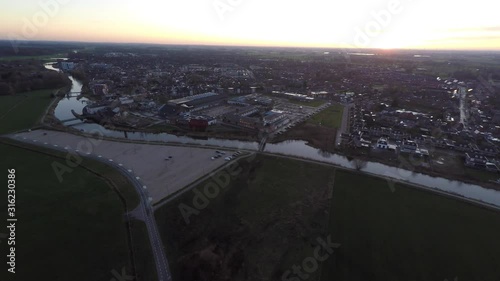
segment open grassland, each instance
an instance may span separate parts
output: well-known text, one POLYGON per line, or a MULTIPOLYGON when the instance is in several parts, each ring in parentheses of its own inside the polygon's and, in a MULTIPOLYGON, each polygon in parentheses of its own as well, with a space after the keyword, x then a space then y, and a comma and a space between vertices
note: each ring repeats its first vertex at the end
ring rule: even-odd
POLYGON ((309 123, 326 127, 333 128, 339 128, 341 125, 343 113, 343 106, 339 104, 335 104, 320 112, 321 113, 316 114, 309 119, 308 122, 309 123))
MULTIPOLYGON (((314 165, 302 162, 264 156, 259 156, 253 160, 243 159, 239 161, 238 174, 228 181, 228 186, 222 189, 219 195, 211 200, 207 207, 197 215, 190 216, 188 225, 178 209, 180 203, 193 206, 194 191, 189 191, 173 202, 156 211, 156 216, 175 276, 174 280, 201 280, 205 276, 212 276, 212 280, 279 280, 283 272, 289 269, 296 262, 309 255, 315 246, 315 239, 324 235, 326 229, 328 204, 327 203, 328 184, 334 169, 330 167, 314 165)), ((212 180, 208 180, 193 189, 203 192, 205 185, 222 176, 218 174, 212 180)))
POLYGON ((396 185, 394 192, 390 189, 387 181, 350 172, 337 171, 331 207, 329 228, 336 242, 342 244, 333 259, 329 259, 323 267, 323 280, 452 280, 456 277, 460 280, 500 280, 500 258, 498 254, 500 250, 500 214, 465 203, 401 185, 396 185))
POLYGON ((319 107, 326 103, 325 102, 321 100, 305 101, 299 101, 290 99, 289 102, 293 104, 305 106, 314 107, 319 107))
POLYGON ((50 95, 57 90, 39 90, 41 91, 36 91, 6 96, 0 96, 0 134, 3 134, 29 128, 35 125, 39 120, 53 99, 50 95))
MULTIPOLYGON (((60 183, 50 165, 55 161, 64 160, 9 145, 0 144, 0 151, 2 155, 1 170, 16 169, 16 217, 18 221, 16 227, 17 259, 18 269, 15 280, 103 280, 109 281, 112 277, 111 272, 114 268, 120 273, 122 267, 131 269, 127 230, 123 220, 124 207, 118 196, 104 180, 85 169, 78 167, 72 171, 71 176, 60 183)), ((0 208, 0 216, 7 219, 7 201, 3 199, 0 208)), ((6 278, 4 269, 1 280, 14 280, 6 278)), ((6 264, 6 258, 3 254, 3 264, 6 264)))
POLYGON ((240 172, 233 176, 217 195, 206 199, 208 204, 189 216, 189 223, 186 222, 179 208, 183 204, 194 208, 194 200, 201 200, 206 185, 224 177, 217 175, 156 211, 156 216, 169 256, 176 280, 196 280, 209 276, 214 280, 299 280, 298 275, 291 273, 284 279, 283 275, 295 265, 303 265, 304 260, 314 255, 318 238, 325 238, 329 235, 340 247, 313 271, 308 273, 308 280, 454 280, 498 280, 500 276, 500 239, 500 214, 489 210, 397 183, 393 192, 385 180, 353 172, 349 172, 322 165, 260 155, 252 161, 239 160, 240 172), (329 199, 330 189, 334 197, 329 199))

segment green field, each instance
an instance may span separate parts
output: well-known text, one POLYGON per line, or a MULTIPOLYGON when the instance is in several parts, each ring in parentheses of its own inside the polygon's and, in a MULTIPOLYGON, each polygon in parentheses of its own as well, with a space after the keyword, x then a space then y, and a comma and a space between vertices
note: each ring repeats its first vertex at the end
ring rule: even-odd
MULTIPOLYGON (((282 280, 283 273, 312 256, 317 244, 316 239, 331 235, 333 243, 339 243, 340 247, 314 271, 309 274, 308 280, 452 280, 500 280, 500 238, 500 213, 491 211, 455 200, 397 184, 394 193, 389 187, 387 181, 353 172, 348 172, 322 165, 260 155, 248 164, 246 160, 239 161, 243 171, 231 180, 219 195, 209 200, 208 206, 190 217, 190 222, 186 224, 179 210, 180 202, 192 207, 196 192, 189 192, 158 210, 156 216, 169 256, 169 260, 178 280, 197 280, 186 272, 211 275, 213 280, 225 280, 224 276, 234 280, 282 280), (329 190, 333 183, 333 199, 328 199, 329 190)), ((200 191, 217 176, 194 189, 200 191)), ((293 274, 284 280, 295 280, 293 274)))
POLYGON ((60 54, 47 55, 31 56, 0 56, 0 61, 7 61, 26 60, 36 60, 49 61, 53 61, 53 57, 54 58, 64 57, 68 55, 64 53, 60 53, 60 54))
POLYGON ((325 104, 325 102, 321 100, 316 100, 307 102, 305 101, 289 100, 290 103, 298 105, 313 107, 318 107, 324 104, 325 104))
POLYGON ((389 187, 387 181, 354 173, 337 171, 335 181, 330 221, 330 230, 335 240, 342 245, 334 259, 329 259, 323 269, 323 280, 452 280, 456 277, 460 280, 500 280, 500 239, 500 214, 451 199, 438 196, 422 191, 397 185, 394 193, 389 187))
MULTIPOLYGON (((86 159, 70 173, 65 175, 62 182, 59 181, 51 165, 55 162, 66 164, 66 153, 59 152, 21 143, 7 139, 1 139, 0 148, 2 159, 0 166, 6 177, 8 169, 16 168, 16 211, 19 222, 16 227, 17 259, 17 273, 13 279, 4 269, 0 275, 0 280, 18 280, 22 281, 39 280, 97 280, 108 281, 115 278, 114 272, 121 276, 123 267, 131 276, 135 273, 138 281, 156 280, 156 274, 145 223, 132 220, 126 223, 124 214, 138 205, 139 199, 135 190, 125 178, 111 167, 98 162, 86 159)), ((39 91, 26 94, 0 97, 1 125, 0 134, 28 128, 37 123, 51 100, 50 96, 53 91, 39 91)), ((0 202, 0 217, 7 218, 7 199, 0 202)), ((0 248, 2 253, 7 253, 7 244, 0 235, 0 248)), ((6 226, 2 224, 0 234, 5 233, 6 226)), ((2 255, 3 264, 6 264, 6 255, 2 255)))
POLYGON ((311 117, 308 121, 308 122, 312 124, 319 125, 331 128, 340 128, 342 120, 343 114, 343 106, 339 104, 336 104, 332 106, 311 117))
MULTIPOLYGON (((178 208, 178 204, 182 202, 191 206, 194 192, 187 192, 176 201, 155 211, 159 227, 176 280, 196 280, 182 273, 192 263, 204 262, 195 256, 215 244, 220 248, 215 253, 226 257, 221 262, 221 268, 196 268, 187 271, 192 273, 216 275, 212 280, 224 280, 219 273, 232 272, 229 280, 267 280, 292 267, 295 262, 311 253, 311 245, 317 237, 323 236, 326 229, 328 204, 325 195, 328 191, 328 183, 334 168, 307 164, 302 162, 262 156, 258 156, 254 161, 240 160, 242 171, 240 175, 234 178, 221 194, 211 201, 207 208, 190 217, 190 223, 186 224, 178 208)), ((194 189, 202 190, 206 182, 194 189)))
POLYGON ((50 95, 57 90, 42 90, 40 91, 36 91, 7 96, 0 96, 0 124, 2 124, 0 128, 0 134, 8 133, 24 129, 28 129, 37 123, 53 99, 50 95))
MULTIPOLYGON (((55 162, 64 163, 64 159, 0 143, 0 152, 2 156, 0 167, 5 177, 8 169, 16 169, 16 217, 18 221, 16 228, 16 240, 17 272, 14 279, 7 277, 7 271, 2 269, 0 280, 65 280, 99 280, 108 281, 113 277, 112 270, 120 272, 123 267, 130 271, 132 267, 126 225, 123 220, 124 206, 117 194, 106 181, 81 167, 77 167, 60 183, 51 165, 55 162)), ((124 191, 134 187, 123 185, 124 178, 118 182, 114 171, 106 166, 84 161, 83 164, 90 164, 99 173, 120 183, 120 189, 124 191)), ((7 219, 7 199, 0 202, 0 216, 7 219)), ((130 199, 130 208, 135 202, 132 193, 124 192, 124 197, 130 199)), ((5 240, 1 244, 2 254, 7 252, 5 240)), ((2 255, 2 263, 6 265, 6 255, 2 255)), ((5 232, 5 219, 1 232, 5 232)))

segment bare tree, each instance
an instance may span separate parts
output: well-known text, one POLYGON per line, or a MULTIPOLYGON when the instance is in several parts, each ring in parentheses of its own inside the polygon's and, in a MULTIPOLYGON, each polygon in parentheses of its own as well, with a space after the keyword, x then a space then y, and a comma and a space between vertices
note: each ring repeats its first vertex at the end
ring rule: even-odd
POLYGON ((357 171, 359 171, 367 166, 367 161, 366 161, 359 159, 355 159, 353 160, 354 162, 354 166, 357 171))

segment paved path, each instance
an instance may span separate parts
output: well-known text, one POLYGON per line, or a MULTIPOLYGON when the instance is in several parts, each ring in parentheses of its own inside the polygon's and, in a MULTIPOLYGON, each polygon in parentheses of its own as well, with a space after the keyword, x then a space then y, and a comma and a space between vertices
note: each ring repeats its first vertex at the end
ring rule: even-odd
POLYGON ((336 146, 339 146, 341 143, 341 137, 343 133, 348 133, 349 131, 349 113, 351 105, 344 105, 344 107, 342 119, 341 126, 337 131, 336 142, 336 146))
MULTIPOLYGON (((132 170, 125 168, 122 164, 118 164, 112 159, 108 159, 104 158, 100 155, 89 153, 83 153, 75 149, 72 153, 77 153, 85 157, 89 157, 98 161, 104 162, 114 167, 128 178, 133 184, 140 196, 141 202, 139 209, 134 210, 134 216, 138 217, 146 223, 157 270, 159 281, 172 280, 167 259, 166 260, 165 250, 159 234, 154 216, 154 211, 150 201, 150 198, 147 187, 141 183, 140 178, 134 175, 132 170)), ((500 212, 500 207, 496 206, 472 199, 416 184, 409 183, 404 181, 396 180, 378 175, 374 175, 387 180, 392 183, 396 182, 404 184, 411 187, 426 190, 448 197, 471 203, 480 206, 495 210, 500 212)), ((71 148, 45 142, 41 142, 35 139, 31 139, 18 133, 17 136, 10 136, 14 139, 34 144, 40 146, 63 151, 70 151, 71 148)), ((314 160, 304 159, 297 157, 273 154, 274 153, 261 152, 262 154, 302 161, 331 166, 344 170, 351 170, 332 164, 314 160)), ((188 145, 189 149, 195 149, 197 145, 188 145)), ((192 185, 187 185, 189 187, 180 192, 188 191, 192 185)), ((210 176, 207 172, 203 178, 204 179, 210 176)), ((177 145, 176 147, 182 148, 183 145, 177 145)), ((348 112, 344 111, 344 114, 348 114, 348 112)), ((115 145, 119 144, 117 141, 115 145)))
POLYGON ((43 147, 60 151, 77 154, 82 157, 86 157, 112 166, 121 173, 132 183, 140 197, 140 204, 133 212, 134 218, 144 221, 147 227, 150 243, 154 258, 159 281, 171 281, 172 279, 162 240, 161 240, 155 219, 153 210, 147 188, 133 172, 132 170, 126 168, 121 164, 116 163, 113 159, 103 157, 99 155, 88 152, 85 153, 81 151, 72 149, 67 146, 61 146, 56 144, 45 142, 41 142, 36 139, 32 139, 18 135, 17 137, 11 136, 13 139, 43 147))
POLYGON ((143 144, 95 139, 63 132, 44 130, 36 130, 17 134, 21 138, 33 139, 43 144, 47 143, 54 145, 97 155, 122 164, 131 170, 148 186, 149 194, 153 199, 153 204, 183 188, 192 182, 225 164, 223 157, 214 160, 210 159, 215 153, 216 149, 208 148, 172 146, 166 145, 143 144))

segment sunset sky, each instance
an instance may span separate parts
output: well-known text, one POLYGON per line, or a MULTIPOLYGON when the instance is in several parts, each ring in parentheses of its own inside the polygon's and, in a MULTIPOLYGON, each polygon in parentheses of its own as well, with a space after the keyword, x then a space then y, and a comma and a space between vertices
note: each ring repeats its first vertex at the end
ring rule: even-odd
POLYGON ((475 49, 500 50, 500 19, 495 2, 490 0, 468 1, 469 5, 464 5, 460 2, 448 0, 357 0, 345 1, 301 0, 164 0, 160 1, 146 0, 139 1, 121 0, 26 0, 20 1, 0 0, 0 38, 22 40, 53 40, 76 41, 185 44, 322 47, 456 49, 475 49))

